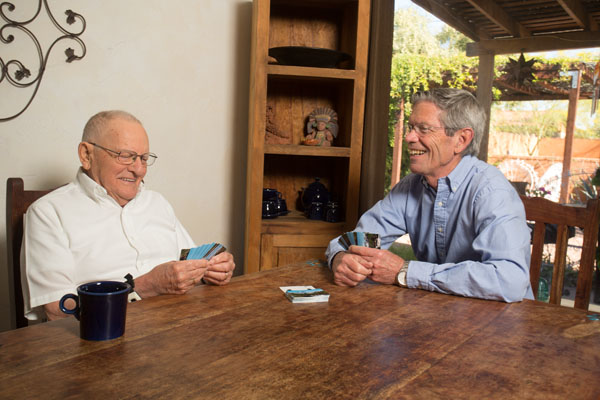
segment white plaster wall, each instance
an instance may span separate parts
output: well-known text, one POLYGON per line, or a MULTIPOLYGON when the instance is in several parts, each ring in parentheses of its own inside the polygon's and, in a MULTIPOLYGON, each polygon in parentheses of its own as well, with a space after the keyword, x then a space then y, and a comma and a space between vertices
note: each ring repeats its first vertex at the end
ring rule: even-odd
MULTIPOLYGON (((250 43, 252 0, 101 0, 50 0, 50 4, 57 19, 63 22, 65 9, 71 9, 85 16, 87 28, 81 37, 88 49, 84 59, 69 64, 65 63, 64 49, 72 46, 79 55, 81 50, 73 43, 58 44, 53 51, 37 95, 28 109, 19 118, 0 124, 0 331, 10 329, 14 312, 10 291, 6 255, 5 217, 6 179, 13 176, 24 177, 26 190, 52 188, 72 180, 78 166, 76 150, 84 124, 97 110, 124 109, 136 115, 143 123, 149 135, 151 148, 159 157, 146 176, 147 187, 160 192, 171 202, 178 216, 198 244, 215 241, 225 244, 234 254, 238 273, 242 271, 250 43)), ((5 61, 15 58, 26 61, 34 76, 38 68, 31 42, 22 36, 9 45, 0 44, 0 57, 5 61)), ((29 94, 25 89, 15 90, 2 81, 0 85, 0 118, 7 116, 25 103, 29 94)), ((38 22, 29 28, 41 39, 44 50, 59 33, 47 20, 46 14, 42 11, 43 23, 38 22)), ((13 0, 18 9, 11 15, 31 18, 38 1, 13 0)))

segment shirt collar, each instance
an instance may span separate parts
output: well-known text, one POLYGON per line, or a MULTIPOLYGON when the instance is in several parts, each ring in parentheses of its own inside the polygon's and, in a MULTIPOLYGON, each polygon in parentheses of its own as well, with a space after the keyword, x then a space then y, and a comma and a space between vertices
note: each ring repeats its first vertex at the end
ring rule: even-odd
MULTIPOLYGON (((82 168, 80 167, 77 173, 76 180, 79 185, 82 189, 86 195, 96 202, 112 202, 118 206, 121 207, 107 192, 105 188, 100 185, 88 176, 82 168)), ((144 187, 144 183, 142 181, 139 186, 138 191, 135 198, 128 202, 127 205, 135 201, 140 195, 144 187)))
POLYGON ((448 185, 454 193, 460 186, 464 181, 467 176, 468 172, 472 167, 475 162, 476 162, 477 158, 471 155, 466 155, 460 160, 458 164, 450 173, 446 178, 448 181, 448 185))
MULTIPOLYGON (((454 192, 456 192, 467 176, 468 172, 477 159, 471 155, 467 155, 462 157, 456 167, 452 170, 448 176, 444 177, 438 179, 438 188, 440 185, 440 181, 445 181, 448 187, 454 192)), ((429 184, 426 179, 425 176, 421 176, 421 182, 425 187, 435 191, 429 184)))

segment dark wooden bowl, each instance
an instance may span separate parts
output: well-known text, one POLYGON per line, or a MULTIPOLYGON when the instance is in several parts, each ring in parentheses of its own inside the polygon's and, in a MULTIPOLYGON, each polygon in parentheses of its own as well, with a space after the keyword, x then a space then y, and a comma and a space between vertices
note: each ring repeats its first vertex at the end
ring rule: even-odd
POLYGON ((298 46, 286 46, 282 47, 269 48, 269 56, 275 58, 280 65, 287 65, 313 67, 328 68, 337 68, 339 64, 345 61, 350 61, 353 59, 349 54, 330 49, 298 46))

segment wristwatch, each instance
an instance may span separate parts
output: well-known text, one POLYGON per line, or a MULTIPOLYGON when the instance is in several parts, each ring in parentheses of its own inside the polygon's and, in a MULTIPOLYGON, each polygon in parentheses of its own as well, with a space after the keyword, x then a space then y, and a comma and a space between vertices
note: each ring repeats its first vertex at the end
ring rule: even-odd
POLYGON ((404 265, 403 265, 398 274, 396 279, 396 283, 401 287, 407 287, 407 273, 409 262, 405 261, 404 265))
POLYGON ((128 302, 133 302, 137 301, 142 300, 140 296, 135 291, 131 291, 128 295, 128 302))
POLYGON ((131 274, 127 274, 124 278, 125 278, 127 283, 131 286, 131 290, 129 294, 128 295, 128 302, 133 302, 137 301, 142 300, 138 293, 134 291, 135 283, 133 277, 131 274))

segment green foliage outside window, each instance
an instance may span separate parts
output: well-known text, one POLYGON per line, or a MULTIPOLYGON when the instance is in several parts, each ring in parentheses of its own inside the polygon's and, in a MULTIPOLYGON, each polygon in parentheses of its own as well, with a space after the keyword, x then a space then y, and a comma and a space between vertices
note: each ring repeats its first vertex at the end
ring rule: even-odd
MULTIPOLYGON (((447 26, 435 37, 428 27, 428 20, 411 9, 400 9, 395 14, 394 52, 392 60, 388 138, 389 144, 386 159, 386 194, 389 190, 394 140, 394 131, 402 104, 404 104, 404 119, 400 126, 406 123, 410 114, 410 98, 415 92, 441 86, 466 89, 475 94, 478 57, 466 57, 465 52, 466 45, 470 40, 458 32, 447 26)), ((528 123, 504 123, 504 125, 494 125, 493 112, 491 130, 505 131, 539 137, 554 137, 560 130, 560 122, 566 120, 566 110, 554 110, 544 113, 542 109, 528 113, 528 123)), ((537 55, 527 56, 528 61, 532 57, 538 61, 532 65, 534 69, 539 69, 543 65, 553 65, 560 64, 561 71, 568 71, 574 61, 596 62, 598 57, 588 53, 583 53, 575 59, 559 58, 546 59, 537 55)), ((582 115, 581 120, 588 118, 587 125, 591 128, 576 130, 576 137, 600 137, 600 117, 590 118, 587 110, 588 117, 582 115)), ((503 73, 502 68, 509 62, 509 58, 516 59, 519 55, 495 56, 495 76, 503 73)), ((402 146, 401 177, 408 175, 408 154, 406 146, 402 146)), ((536 102, 501 102, 501 107, 505 109, 523 109, 523 104, 536 102)), ((493 98, 499 100, 500 94, 494 87, 493 98)), ((570 77, 565 76, 561 80, 569 81, 570 77)), ((590 110, 588 105, 579 108, 590 110)))

